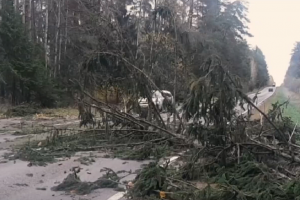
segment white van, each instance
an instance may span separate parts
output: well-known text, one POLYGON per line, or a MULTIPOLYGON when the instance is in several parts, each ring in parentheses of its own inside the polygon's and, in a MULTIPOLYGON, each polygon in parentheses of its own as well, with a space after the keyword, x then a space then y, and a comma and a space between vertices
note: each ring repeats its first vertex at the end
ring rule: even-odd
MULTIPOLYGON (((161 111, 164 109, 163 104, 165 98, 171 103, 173 104, 174 103, 174 99, 171 92, 170 92, 166 90, 160 90, 162 91, 155 90, 157 91, 152 91, 152 100, 154 104, 155 105, 156 105, 160 112, 161 111)), ((139 102, 140 107, 145 108, 143 107, 148 107, 148 102, 147 98, 141 98, 140 97, 139 102)))

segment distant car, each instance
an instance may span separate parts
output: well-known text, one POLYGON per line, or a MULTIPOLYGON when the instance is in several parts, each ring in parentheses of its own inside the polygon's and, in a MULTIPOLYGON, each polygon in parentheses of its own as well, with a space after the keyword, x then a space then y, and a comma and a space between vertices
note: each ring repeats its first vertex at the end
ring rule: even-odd
POLYGON ((275 87, 277 85, 273 84, 272 87, 275 87))
POLYGON ((275 90, 273 88, 268 88, 270 89, 267 91, 272 92, 275 90))
MULTIPOLYGON (((174 103, 174 99, 171 92, 170 92, 166 90, 157 91, 159 90, 155 91, 152 91, 152 101, 157 107, 159 111, 162 111, 164 108, 164 103, 163 105, 165 98, 166 98, 168 102, 172 103, 172 104, 174 103)), ((148 102, 147 98, 140 98, 139 101, 139 106, 143 108, 148 107, 148 102)))

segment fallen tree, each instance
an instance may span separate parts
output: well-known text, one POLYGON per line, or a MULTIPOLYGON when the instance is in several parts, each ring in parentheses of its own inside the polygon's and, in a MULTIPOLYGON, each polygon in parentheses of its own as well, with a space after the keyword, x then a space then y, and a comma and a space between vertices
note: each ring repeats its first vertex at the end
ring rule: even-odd
MULTIPOLYGON (((141 171, 133 182, 133 187, 129 191, 128 195, 134 199, 144 199, 154 195, 154 198, 165 197, 176 200, 189 199, 236 199, 240 200, 265 199, 299 199, 297 173, 300 161, 300 147, 296 143, 299 131, 298 127, 288 118, 282 116, 283 109, 288 102, 274 104, 272 110, 267 114, 262 113, 266 119, 264 123, 249 120, 250 116, 239 116, 234 112, 234 108, 239 101, 242 108, 244 101, 261 112, 241 90, 241 86, 238 79, 231 76, 217 57, 211 57, 201 66, 204 76, 191 83, 190 93, 183 107, 185 120, 194 122, 184 124, 187 128, 183 134, 175 134, 177 127, 167 129, 159 120, 149 121, 121 111, 117 106, 113 106, 98 100, 80 87, 81 92, 93 101, 84 100, 82 105, 87 116, 92 117, 86 120, 82 117, 82 123, 87 125, 91 122, 92 127, 81 130, 62 130, 53 128, 47 140, 42 143, 31 143, 30 147, 23 148, 16 154, 19 158, 30 160, 61 157, 66 155, 71 156, 75 151, 110 150, 113 156, 125 159, 134 159, 138 160, 151 159, 155 161, 141 171), (168 163, 163 166, 159 164, 162 158, 175 154, 180 156, 175 163, 168 163), (91 107, 96 109, 96 115, 91 113, 91 107)), ((97 183, 87 183, 97 190, 97 183)))

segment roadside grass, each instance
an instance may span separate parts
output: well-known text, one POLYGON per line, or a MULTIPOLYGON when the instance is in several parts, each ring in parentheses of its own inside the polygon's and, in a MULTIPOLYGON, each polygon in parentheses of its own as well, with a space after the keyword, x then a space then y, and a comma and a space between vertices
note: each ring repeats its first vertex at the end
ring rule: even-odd
POLYGON ((69 107, 71 108, 63 108, 47 109, 42 109, 40 113, 40 114, 44 114, 49 117, 64 117, 64 118, 66 117, 75 118, 73 117, 77 118, 79 113, 77 108, 73 108, 69 107))
POLYGON ((79 113, 77 108, 72 107, 60 108, 51 108, 53 109, 45 108, 39 108, 38 106, 30 105, 20 105, 12 107, 3 112, 2 113, 0 109, 0 119, 3 118, 20 117, 28 119, 28 120, 34 118, 58 118, 73 119, 77 118, 79 113))
POLYGON ((289 105, 285 109, 283 115, 291 117, 292 121, 295 123, 299 122, 300 120, 300 95, 289 91, 288 89, 284 88, 282 88, 280 98, 280 102, 285 102, 283 101, 289 100, 289 105))
MULTIPOLYGON (((291 117, 291 118, 296 124, 300 119, 300 95, 299 95, 292 93, 285 88, 283 87, 278 87, 275 92, 274 95, 264 102, 259 108, 266 113, 272 108, 272 104, 276 102, 282 103, 288 100, 291 100, 286 108, 284 108, 283 116, 291 117)), ((251 118, 252 120, 259 119, 260 119, 260 115, 258 111, 254 110, 251 118)))

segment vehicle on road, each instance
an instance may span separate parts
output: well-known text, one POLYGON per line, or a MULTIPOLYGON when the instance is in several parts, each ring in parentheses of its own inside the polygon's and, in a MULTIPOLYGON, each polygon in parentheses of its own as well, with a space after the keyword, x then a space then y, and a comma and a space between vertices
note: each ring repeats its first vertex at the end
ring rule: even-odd
MULTIPOLYGON (((152 101, 156 107, 157 107, 159 111, 164 111, 162 110, 166 109, 167 104, 172 104, 174 103, 174 99, 172 94, 171 92, 166 90, 160 90, 162 91, 155 90, 157 91, 152 91, 152 101)), ((141 108, 149 107, 148 106, 148 99, 146 98, 140 98, 139 100, 139 104, 141 108)))
POLYGON ((273 88, 269 88, 268 90, 269 92, 273 92, 275 90, 273 88))

